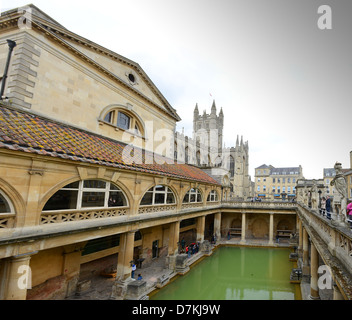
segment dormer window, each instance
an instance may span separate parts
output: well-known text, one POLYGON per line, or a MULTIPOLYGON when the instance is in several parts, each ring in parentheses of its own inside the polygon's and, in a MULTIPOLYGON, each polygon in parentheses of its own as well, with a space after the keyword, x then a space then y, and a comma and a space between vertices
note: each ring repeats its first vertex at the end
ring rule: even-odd
POLYGON ((121 129, 129 132, 136 135, 143 136, 144 134, 143 126, 142 122, 136 114, 127 108, 122 107, 119 107, 112 109, 106 113, 102 113, 99 120, 101 124, 106 123, 116 127, 116 129, 121 129))

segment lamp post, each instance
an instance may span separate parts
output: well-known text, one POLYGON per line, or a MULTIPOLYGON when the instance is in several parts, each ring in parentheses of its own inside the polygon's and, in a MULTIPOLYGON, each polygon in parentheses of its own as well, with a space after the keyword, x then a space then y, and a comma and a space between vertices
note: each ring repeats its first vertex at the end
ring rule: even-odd
POLYGON ((4 74, 2 78, 2 80, 0 92, 0 100, 3 100, 3 96, 5 88, 6 81, 8 72, 9 65, 11 57, 12 52, 14 47, 16 46, 16 42, 11 40, 7 40, 8 46, 9 46, 9 50, 7 59, 5 69, 4 74))

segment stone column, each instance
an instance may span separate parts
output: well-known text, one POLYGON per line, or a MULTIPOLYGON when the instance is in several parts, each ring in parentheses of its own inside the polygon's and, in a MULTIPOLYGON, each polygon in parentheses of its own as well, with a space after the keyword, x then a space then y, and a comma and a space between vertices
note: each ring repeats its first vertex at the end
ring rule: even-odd
POLYGON ((67 288, 66 295, 67 296, 71 295, 76 291, 76 287, 79 279, 80 271, 80 265, 81 253, 83 246, 81 247, 75 243, 74 245, 69 245, 64 247, 63 258, 63 273, 66 277, 67 288))
POLYGON ((274 244, 273 240, 273 236, 274 222, 273 224, 274 213, 271 212, 270 215, 269 231, 269 243, 267 244, 272 245, 274 244))
POLYGON ((27 289, 31 289, 31 283, 32 279, 30 266, 29 265, 31 256, 38 252, 31 252, 33 253, 24 254, 12 257, 8 262, 8 268, 7 273, 8 277, 5 291, 4 296, 4 300, 26 300, 27 289))
POLYGON ((307 231, 303 228, 303 261, 302 274, 305 275, 309 275, 309 244, 308 235, 307 231))
POLYGON ((242 244, 246 242, 246 213, 244 212, 242 212, 242 220, 241 235, 241 239, 240 243, 242 243, 242 244))
POLYGON ((118 257, 117 273, 116 278, 118 280, 124 280, 130 277, 131 273, 131 262, 133 259, 134 241, 135 231, 131 231, 120 235, 120 241, 118 257))
POLYGON ((132 281, 131 277, 131 273, 132 269, 131 266, 131 262, 133 259, 134 241, 135 231, 130 231, 120 235, 120 241, 118 257, 117 272, 115 281, 112 287, 112 291, 110 299, 123 300, 125 297, 128 285, 132 281))
POLYGON ((303 244, 303 225, 301 220, 299 218, 299 236, 298 251, 300 253, 302 252, 303 244))
POLYGON ((196 222, 197 236, 197 241, 201 242, 204 241, 204 237, 205 221, 205 216, 200 216, 202 217, 198 217, 196 222))
POLYGON ((320 299, 319 295, 318 284, 318 280, 319 274, 318 276, 319 258, 319 254, 313 242, 311 242, 311 278, 310 282, 311 288, 310 299, 314 300, 318 300, 320 299))
POLYGON ((179 234, 180 226, 180 222, 178 221, 175 222, 170 224, 169 235, 168 252, 169 257, 178 253, 179 234))
POLYGON ((221 236, 220 228, 221 224, 221 213, 216 213, 214 216, 214 234, 216 235, 217 241, 220 240, 221 236))

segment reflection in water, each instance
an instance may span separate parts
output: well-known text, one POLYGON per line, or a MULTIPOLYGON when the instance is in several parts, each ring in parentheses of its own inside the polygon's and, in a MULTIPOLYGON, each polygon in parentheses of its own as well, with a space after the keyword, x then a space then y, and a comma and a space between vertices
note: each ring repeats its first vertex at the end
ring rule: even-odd
POLYGON ((259 300, 295 300, 295 285, 290 283, 290 272, 293 267, 293 263, 289 261, 290 249, 277 249, 238 247, 221 247, 208 257, 195 266, 185 275, 172 282, 150 297, 151 300, 259 300))

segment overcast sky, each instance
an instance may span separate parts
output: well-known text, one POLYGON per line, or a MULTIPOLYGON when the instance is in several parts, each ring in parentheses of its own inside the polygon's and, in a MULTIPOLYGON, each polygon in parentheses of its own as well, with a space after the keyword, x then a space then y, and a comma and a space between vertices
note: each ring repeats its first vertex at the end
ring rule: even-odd
MULTIPOLYGON (((213 99, 219 111, 223 107, 224 117, 224 139, 226 147, 235 146, 237 134, 249 143, 250 174, 254 180, 254 168, 264 164, 276 167, 302 166, 305 178, 322 178, 324 168, 333 167, 336 161, 340 161, 345 169, 350 167, 349 154, 352 149, 352 51, 352 0, 162 0, 66 1, 35 0, 31 2, 68 29, 138 63, 182 118, 176 128, 191 136, 194 106, 198 103, 200 113, 206 110, 209 114, 213 99), (331 7, 331 29, 319 29, 318 22, 327 24, 330 20, 323 20, 329 13, 317 11, 322 4, 331 7)), ((0 0, 1 11, 28 4, 30 0, 0 0)))

